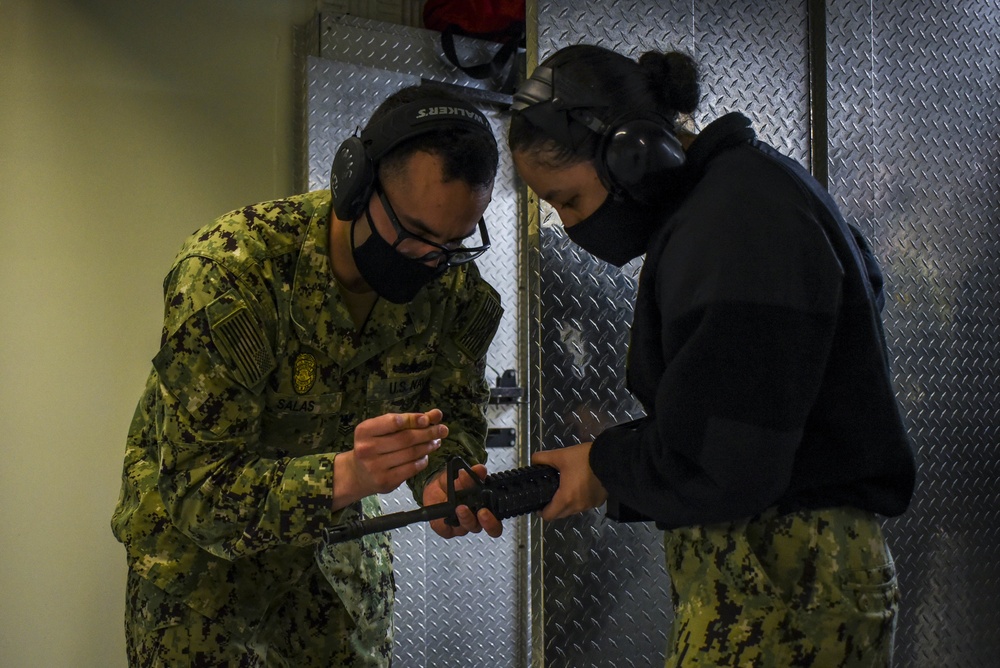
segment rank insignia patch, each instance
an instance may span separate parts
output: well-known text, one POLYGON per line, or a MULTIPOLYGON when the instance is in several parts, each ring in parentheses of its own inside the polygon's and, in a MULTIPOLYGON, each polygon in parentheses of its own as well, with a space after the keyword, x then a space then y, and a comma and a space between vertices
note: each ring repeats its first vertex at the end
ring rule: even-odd
POLYGON ((301 395, 305 394, 311 390, 314 384, 316 377, 316 361, 313 355, 306 353, 300 353, 296 358, 294 364, 294 371, 293 382, 296 393, 301 395))

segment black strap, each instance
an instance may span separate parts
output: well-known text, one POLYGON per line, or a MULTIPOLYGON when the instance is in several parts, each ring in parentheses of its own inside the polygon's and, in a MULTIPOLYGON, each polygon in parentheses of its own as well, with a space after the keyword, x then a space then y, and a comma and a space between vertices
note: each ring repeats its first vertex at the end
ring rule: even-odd
MULTIPOLYGON (((441 42, 444 55, 455 67, 470 77, 479 80, 491 79, 498 80, 523 41, 525 23, 514 22, 505 30, 497 33, 481 34, 469 33, 455 25, 448 26, 441 34, 441 42), (454 39, 456 35, 504 42, 489 61, 481 63, 462 64, 457 54, 454 39)), ((502 91, 513 91, 517 73, 512 65, 498 89, 502 91)))

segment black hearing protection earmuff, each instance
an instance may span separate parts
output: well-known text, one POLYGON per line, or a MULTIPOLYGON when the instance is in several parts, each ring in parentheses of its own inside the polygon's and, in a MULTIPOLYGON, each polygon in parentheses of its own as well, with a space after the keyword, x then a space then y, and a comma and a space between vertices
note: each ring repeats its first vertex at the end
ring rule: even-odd
POLYGON ((374 191, 379 161, 394 148, 411 138, 449 126, 479 129, 496 141, 487 118, 475 107, 453 99, 426 98, 407 103, 390 111, 375 123, 371 123, 357 136, 352 136, 341 144, 332 162, 330 186, 334 212, 340 220, 353 221, 360 216, 374 191))
POLYGON ((559 143, 569 147, 579 146, 588 133, 598 134, 600 140, 594 162, 599 177, 609 191, 618 195, 625 194, 635 199, 646 200, 649 177, 662 175, 681 167, 685 161, 685 153, 669 119, 655 114, 631 113, 611 120, 601 119, 599 112, 611 106, 602 92, 557 76, 557 69, 540 64, 515 93, 511 110, 520 114, 559 143))

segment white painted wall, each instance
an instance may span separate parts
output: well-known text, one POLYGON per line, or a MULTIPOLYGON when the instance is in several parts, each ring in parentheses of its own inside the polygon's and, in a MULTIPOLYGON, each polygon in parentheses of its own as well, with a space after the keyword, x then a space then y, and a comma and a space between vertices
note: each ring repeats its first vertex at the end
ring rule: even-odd
POLYGON ((11 668, 124 666, 124 550, 112 537, 108 524, 117 497, 125 433, 158 343, 161 312, 159 286, 184 236, 229 209, 292 192, 295 170, 293 145, 295 64, 292 57, 292 27, 308 21, 316 7, 314 0, 0 0, 0 666, 11 668))

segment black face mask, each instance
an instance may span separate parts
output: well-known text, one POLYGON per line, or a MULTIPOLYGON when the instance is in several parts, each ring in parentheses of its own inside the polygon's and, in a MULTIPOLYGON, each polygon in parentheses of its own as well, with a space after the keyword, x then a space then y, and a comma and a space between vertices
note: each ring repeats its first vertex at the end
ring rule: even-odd
POLYGON ((612 195, 608 195, 604 202, 589 216, 572 226, 565 228, 568 237, 575 243, 596 257, 618 267, 645 253, 650 239, 663 218, 661 213, 657 207, 646 206, 628 199, 617 200, 612 195))
POLYGON ((359 271, 364 279, 380 297, 397 304, 403 304, 411 302, 422 287, 443 273, 448 266, 434 267, 402 255, 380 236, 366 207, 365 213, 371 232, 367 240, 359 246, 355 247, 354 236, 354 227, 360 218, 353 222, 351 228, 351 244, 353 257, 359 271))

